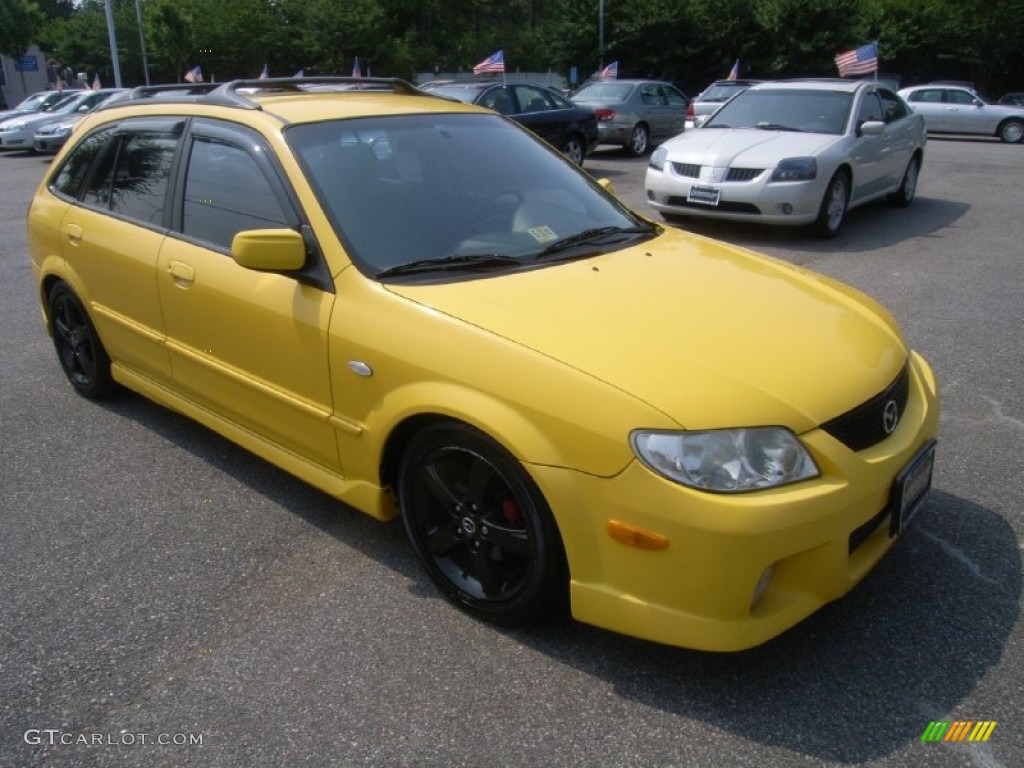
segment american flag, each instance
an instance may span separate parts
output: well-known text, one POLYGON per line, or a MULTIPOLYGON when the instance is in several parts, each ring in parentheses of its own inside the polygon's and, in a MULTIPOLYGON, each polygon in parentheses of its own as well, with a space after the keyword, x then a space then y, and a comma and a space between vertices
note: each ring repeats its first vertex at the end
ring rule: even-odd
POLYGON ((361 70, 359 60, 357 55, 354 60, 352 71, 352 78, 361 78, 361 70))
POLYGON ((303 78, 304 76, 304 69, 299 69, 295 74, 293 77, 296 78, 303 78))
POLYGON ((840 76, 859 75, 877 72, 878 68, 878 48, 877 41, 875 41, 835 56, 835 62, 840 76))
POLYGON ((617 79, 618 73, 619 62, 615 61, 603 68, 600 73, 601 79, 617 79))
POLYGON ((269 72, 268 65, 265 63, 261 72, 258 77, 258 79, 269 79, 269 72))
POLYGON ((734 64, 727 77, 728 80, 737 80, 739 76, 739 71, 740 63, 738 58, 734 64))
POLYGON ((478 75, 484 73, 505 73, 505 66, 503 54, 503 50, 499 50, 473 68, 473 74, 478 75))
POLYGON ((184 78, 186 81, 194 83, 203 83, 203 78, 200 66, 197 66, 185 73, 184 78))

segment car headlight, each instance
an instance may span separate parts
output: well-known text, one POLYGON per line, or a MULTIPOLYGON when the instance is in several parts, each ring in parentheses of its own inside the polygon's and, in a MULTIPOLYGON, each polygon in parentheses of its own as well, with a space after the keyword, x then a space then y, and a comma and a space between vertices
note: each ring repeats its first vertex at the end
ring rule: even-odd
POLYGON ((667 160, 668 150, 663 147, 658 147, 651 155, 649 161, 649 167, 662 171, 667 160))
POLYGON ((19 131, 24 129, 28 125, 24 122, 19 122, 15 123, 10 123, 0 126, 0 131, 19 131))
POLYGON ((70 134, 75 123, 64 123, 55 126, 51 129, 51 133, 55 136, 64 136, 70 134))
POLYGON ((758 427, 701 431, 634 431, 631 435, 632 448, 640 460, 655 472, 673 481, 701 490, 717 492, 741 492, 774 487, 818 476, 820 472, 809 453, 790 430, 780 427, 758 427))
POLYGON ((796 157, 785 159, 779 162, 772 174, 771 181, 802 181, 813 180, 817 175, 817 163, 814 157, 796 157))

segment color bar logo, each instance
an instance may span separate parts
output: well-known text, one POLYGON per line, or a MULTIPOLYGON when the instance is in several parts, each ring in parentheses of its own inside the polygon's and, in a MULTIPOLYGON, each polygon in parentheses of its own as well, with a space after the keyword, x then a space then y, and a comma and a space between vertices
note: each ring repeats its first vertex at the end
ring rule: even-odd
POLYGON ((955 742, 961 742, 965 741, 976 742, 988 741, 998 721, 932 721, 925 730, 921 737, 921 741, 930 742, 942 741, 955 742))

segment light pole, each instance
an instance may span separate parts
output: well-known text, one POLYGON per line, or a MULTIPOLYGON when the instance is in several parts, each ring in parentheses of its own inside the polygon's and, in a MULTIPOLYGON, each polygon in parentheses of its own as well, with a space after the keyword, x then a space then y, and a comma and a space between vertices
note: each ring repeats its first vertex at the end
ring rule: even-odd
POLYGON ((599 0, 599 62, 598 71, 603 70, 604 34, 604 0, 599 0))
POLYGON ((104 0, 106 20, 108 28, 108 32, 115 83, 115 87, 120 88, 122 84, 117 45, 113 17, 110 0, 104 0))
POLYGON ((136 0, 136 8, 139 31, 141 51, 143 62, 145 85, 150 86, 150 80, 148 70, 148 64, 145 43, 141 5, 140 0, 136 0))

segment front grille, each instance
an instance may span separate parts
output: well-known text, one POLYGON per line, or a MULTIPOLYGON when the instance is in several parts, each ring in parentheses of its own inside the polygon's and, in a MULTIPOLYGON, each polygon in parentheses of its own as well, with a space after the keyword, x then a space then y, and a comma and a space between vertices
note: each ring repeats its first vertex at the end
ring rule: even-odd
POLYGON ((885 428, 884 411, 891 401, 896 403, 900 418, 903 417, 909 396, 909 368, 905 365, 897 377, 885 390, 859 406, 823 424, 822 429, 854 451, 864 450, 884 440, 888 435, 885 428))
POLYGON ((754 180, 763 173, 763 169, 749 168, 730 168, 727 175, 726 181, 735 182, 745 182, 754 180))
POLYGON ((676 174, 684 177, 699 178, 701 165, 695 164, 688 164, 673 162, 672 166, 676 174))

